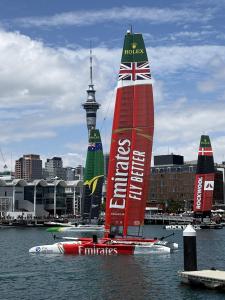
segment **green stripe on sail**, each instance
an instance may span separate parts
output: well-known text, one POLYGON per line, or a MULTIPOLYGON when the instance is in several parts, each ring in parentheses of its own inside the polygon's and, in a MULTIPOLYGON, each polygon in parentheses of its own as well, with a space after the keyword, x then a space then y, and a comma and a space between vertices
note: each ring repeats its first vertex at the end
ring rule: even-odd
POLYGON ((82 206, 82 211, 83 217, 87 218, 91 218, 97 217, 98 219, 99 214, 99 210, 101 205, 102 193, 102 188, 104 180, 104 160, 101 140, 100 133, 98 129, 91 129, 90 132, 89 143, 87 155, 84 176, 84 188, 82 206))
POLYGON ((148 61, 145 45, 143 39, 142 34, 138 34, 128 33, 125 36, 125 37, 122 56, 121 63, 130 62, 143 62, 148 61))
POLYGON ((84 183, 93 179, 93 178, 101 175, 102 177, 104 174, 104 160, 102 146, 101 140, 100 133, 98 129, 91 129, 90 134, 89 140, 89 144, 86 161, 84 176, 84 183), (92 144, 93 144, 93 148, 92 150, 90 149, 92 144))

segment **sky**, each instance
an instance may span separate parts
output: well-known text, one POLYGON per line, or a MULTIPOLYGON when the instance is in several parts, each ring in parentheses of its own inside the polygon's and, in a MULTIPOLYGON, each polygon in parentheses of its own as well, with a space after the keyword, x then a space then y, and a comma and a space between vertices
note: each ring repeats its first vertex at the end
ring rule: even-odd
POLYGON ((144 38, 151 67, 153 82, 155 113, 155 127, 153 149, 153 155, 167 154, 171 153, 183 155, 185 161, 196 160, 201 135, 206 133, 210 136, 216 163, 225 162, 225 23, 224 18, 225 0, 170 1, 164 0, 115 1, 109 0, 82 1, 66 0, 0 0, 0 170, 7 164, 9 169, 14 169, 15 160, 25 154, 39 154, 44 163, 46 159, 56 156, 62 157, 64 165, 74 167, 85 162, 87 147, 87 133, 85 113, 81 105, 86 101, 89 78, 89 46, 91 40, 93 49, 93 74, 96 91, 96 99, 101 105, 97 115, 97 127, 101 132, 104 153, 109 152, 116 86, 124 35, 131 25, 134 32, 142 33, 144 38))

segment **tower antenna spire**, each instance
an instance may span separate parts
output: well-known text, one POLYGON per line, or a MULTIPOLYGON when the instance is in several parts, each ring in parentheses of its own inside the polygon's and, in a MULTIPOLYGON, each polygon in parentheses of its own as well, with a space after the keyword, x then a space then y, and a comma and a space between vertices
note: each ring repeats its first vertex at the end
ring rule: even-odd
POLYGON ((133 32, 132 23, 131 25, 130 23, 130 29, 131 35, 133 32))
POLYGON ((100 105, 97 101, 96 103, 95 94, 96 90, 95 92, 93 81, 93 69, 92 58, 93 60, 92 53, 92 42, 90 41, 89 59, 90 63, 90 82, 88 85, 87 93, 87 97, 86 101, 82 104, 83 107, 86 112, 86 119, 88 131, 88 135, 90 136, 90 130, 96 128, 96 113, 100 106, 100 105))
POLYGON ((93 72, 92 57, 92 41, 90 41, 90 82, 92 86, 93 84, 93 72))

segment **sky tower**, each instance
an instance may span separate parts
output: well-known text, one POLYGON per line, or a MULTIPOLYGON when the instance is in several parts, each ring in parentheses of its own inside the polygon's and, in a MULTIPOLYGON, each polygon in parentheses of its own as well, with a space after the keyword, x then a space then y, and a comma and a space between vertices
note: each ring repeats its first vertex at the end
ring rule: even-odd
POLYGON ((86 102, 82 104, 83 107, 86 111, 86 119, 88 131, 88 138, 90 135, 90 131, 91 129, 95 129, 96 125, 96 113, 100 106, 100 104, 96 102, 95 95, 96 91, 94 88, 93 80, 92 67, 92 49, 90 44, 90 82, 89 87, 87 90, 87 98, 86 102))

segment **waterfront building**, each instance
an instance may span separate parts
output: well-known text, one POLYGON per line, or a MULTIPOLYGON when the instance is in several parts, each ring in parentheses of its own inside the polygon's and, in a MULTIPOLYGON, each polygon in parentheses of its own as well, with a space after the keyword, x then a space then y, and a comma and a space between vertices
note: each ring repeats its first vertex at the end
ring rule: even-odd
MULTIPOLYGON (((183 156, 171 154, 169 155, 165 155, 157 156, 156 159, 154 157, 154 167, 151 168, 150 188, 150 192, 148 200, 148 206, 154 206, 164 208, 162 209, 172 211, 187 210, 192 210, 193 206, 194 188, 194 183, 196 171, 196 162, 191 162, 185 163, 183 156)), ((216 205, 224 203, 223 182, 223 173, 218 169, 216 169, 215 174, 215 184, 214 188, 213 199, 214 205, 216 205)))
POLYGON ((28 154, 24 155, 15 162, 15 178, 18 179, 23 179, 29 181, 29 180, 40 179, 42 178, 42 160, 41 160, 39 155, 33 154, 28 154))
POLYGON ((0 180, 0 216, 10 216, 15 219, 19 216, 44 217, 62 215, 79 215, 81 206, 80 201, 82 197, 82 191, 83 185, 82 181, 71 181, 55 180, 51 182, 48 182, 42 179, 27 182, 27 181, 20 179, 16 179, 8 183, 7 181, 0 180))
POLYGON ((67 186, 65 189, 65 196, 66 210, 66 214, 70 214, 76 216, 76 217, 80 217, 81 213, 81 204, 83 188, 83 182, 80 180, 74 180, 72 181, 68 181, 66 182, 67 186))

